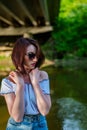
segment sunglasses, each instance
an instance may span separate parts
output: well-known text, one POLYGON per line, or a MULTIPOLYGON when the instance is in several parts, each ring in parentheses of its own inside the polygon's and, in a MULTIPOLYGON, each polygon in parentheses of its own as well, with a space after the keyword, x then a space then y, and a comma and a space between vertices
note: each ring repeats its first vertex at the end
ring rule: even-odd
POLYGON ((32 52, 28 53, 24 55, 27 55, 30 60, 33 60, 35 58, 36 54, 32 52))

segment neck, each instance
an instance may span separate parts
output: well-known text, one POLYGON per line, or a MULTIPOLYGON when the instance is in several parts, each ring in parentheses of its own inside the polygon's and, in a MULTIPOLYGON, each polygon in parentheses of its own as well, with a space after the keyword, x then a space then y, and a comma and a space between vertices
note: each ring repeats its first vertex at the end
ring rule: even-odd
POLYGON ((30 79, 28 74, 24 74, 23 76, 24 78, 24 82, 29 83, 30 83, 30 79))
POLYGON ((27 75, 30 71, 29 67, 25 65, 24 64, 24 68, 27 75))

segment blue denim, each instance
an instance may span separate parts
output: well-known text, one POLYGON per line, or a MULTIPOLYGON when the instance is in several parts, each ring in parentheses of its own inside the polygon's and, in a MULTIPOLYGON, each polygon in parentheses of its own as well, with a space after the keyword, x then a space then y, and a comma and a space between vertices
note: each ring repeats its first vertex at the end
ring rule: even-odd
POLYGON ((26 114, 23 118, 23 121, 19 122, 16 122, 11 116, 8 121, 6 130, 48 130, 46 119, 44 116, 40 115, 36 115, 26 116, 26 114))

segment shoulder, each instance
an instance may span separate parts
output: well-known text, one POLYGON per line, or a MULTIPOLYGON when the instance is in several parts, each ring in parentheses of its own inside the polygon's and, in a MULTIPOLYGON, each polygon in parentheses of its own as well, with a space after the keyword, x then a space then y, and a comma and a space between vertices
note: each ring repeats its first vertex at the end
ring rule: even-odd
POLYGON ((6 77, 2 79, 2 83, 7 83, 8 82, 8 78, 6 77))
POLYGON ((12 83, 9 79, 9 77, 4 77, 6 78, 3 78, 1 83, 4 85, 10 85, 11 87, 12 83))
POLYGON ((48 73, 45 71, 41 71, 40 69, 40 80, 48 79, 49 77, 48 78, 48 73))

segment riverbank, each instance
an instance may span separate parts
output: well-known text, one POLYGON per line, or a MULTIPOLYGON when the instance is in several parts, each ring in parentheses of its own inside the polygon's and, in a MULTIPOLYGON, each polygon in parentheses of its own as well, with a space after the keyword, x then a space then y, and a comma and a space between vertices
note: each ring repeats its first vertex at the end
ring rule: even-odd
POLYGON ((54 60, 54 66, 57 67, 64 67, 71 68, 80 69, 78 68, 83 69, 87 69, 87 58, 81 58, 75 57, 77 58, 69 59, 58 59, 54 60))
MULTIPOLYGON (((42 64, 41 69, 43 67, 47 67, 53 65, 56 67, 61 67, 72 68, 79 69, 77 68, 87 69, 87 58, 82 58, 74 57, 76 58, 62 59, 55 59, 54 61, 47 59, 45 59, 45 61, 43 65, 42 64)), ((0 46, 0 75, 3 76, 7 75, 9 71, 10 72, 13 68, 14 69, 10 56, 11 56, 12 48, 13 47, 4 46, 0 46)))

